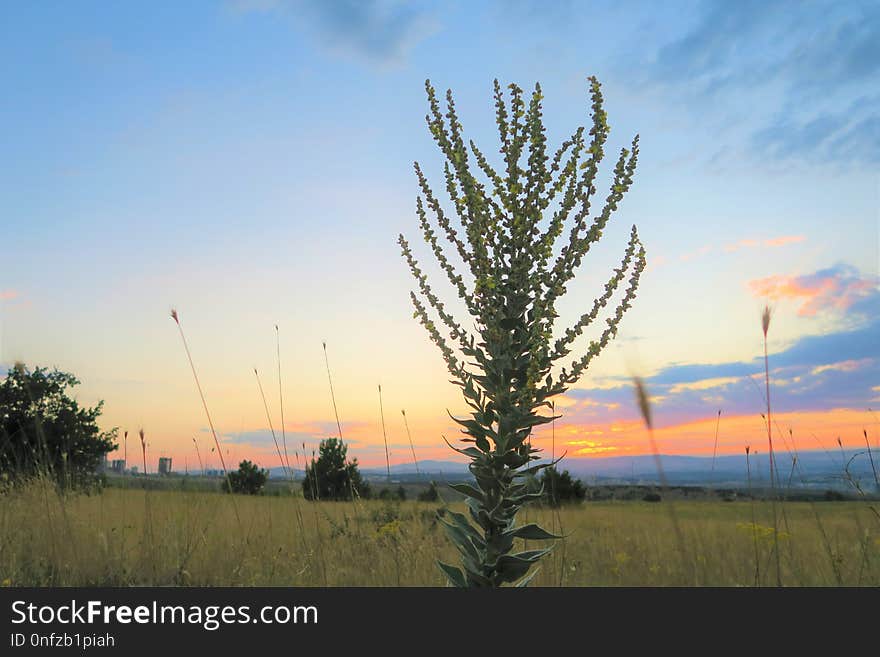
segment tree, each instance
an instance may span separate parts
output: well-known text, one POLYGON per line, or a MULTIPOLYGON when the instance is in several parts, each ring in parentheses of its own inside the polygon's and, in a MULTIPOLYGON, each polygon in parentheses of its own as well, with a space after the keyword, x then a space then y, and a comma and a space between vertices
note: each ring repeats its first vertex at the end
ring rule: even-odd
POLYGON ((222 481, 222 490, 225 492, 230 492, 230 487, 233 493, 254 495, 262 494, 269 475, 268 470, 261 469, 255 464, 248 460, 244 460, 240 463, 238 471, 229 472, 227 478, 222 481))
POLYGON ((582 501, 586 496, 586 489, 580 480, 573 478, 567 470, 560 473, 554 465, 544 470, 540 478, 545 497, 551 506, 557 507, 566 502, 582 501))
POLYGON ((347 447, 341 439, 332 437, 321 441, 319 448, 319 457, 307 465, 303 484, 303 491, 305 499, 332 500, 351 500, 353 495, 367 499, 370 495, 368 485, 363 480, 358 468, 357 459, 347 460, 347 447))
POLYGON ((439 563, 452 585, 495 587, 517 581, 524 586, 530 569, 550 548, 511 554, 515 539, 546 539, 554 537, 535 525, 515 527, 516 514, 523 504, 543 495, 529 490, 528 480, 548 464, 529 464, 538 458, 528 439, 534 427, 554 419, 540 411, 551 407, 550 399, 571 387, 616 334, 622 316, 634 299, 646 256, 634 225, 623 258, 588 311, 554 341, 553 334, 558 302, 589 249, 599 240, 611 216, 630 187, 637 163, 638 137, 617 158, 610 191, 600 211, 588 221, 609 128, 598 81, 591 77, 592 127, 587 134, 582 126, 549 158, 542 112, 542 92, 537 84, 527 107, 521 87, 509 85, 509 103, 495 80, 496 121, 500 135, 503 168, 497 170, 473 141, 465 142, 451 91, 447 91, 445 114, 430 81, 426 81, 429 131, 445 157, 444 176, 453 214, 448 214, 416 161, 415 170, 421 192, 415 203, 422 236, 475 324, 474 333, 457 320, 432 289, 407 240, 401 233, 398 242, 419 290, 409 293, 418 319, 442 353, 454 384, 459 385, 472 414, 459 420, 466 445, 455 450, 468 457, 477 485, 457 484, 452 487, 465 495, 471 517, 450 511, 444 520, 447 532, 461 554, 463 568, 439 563), (575 348, 574 343, 599 316, 629 272, 629 280, 603 331, 590 342, 583 355, 560 369, 554 367, 575 348), (457 268, 447 253, 461 262, 457 268))
POLYGON ((92 408, 84 408, 68 395, 68 389, 81 383, 71 374, 39 367, 32 371, 18 362, 6 375, 0 386, 0 472, 14 479, 42 474, 50 476, 63 486, 79 486, 93 482, 106 454, 116 449, 116 429, 102 432, 97 423, 103 407, 102 401, 92 408))

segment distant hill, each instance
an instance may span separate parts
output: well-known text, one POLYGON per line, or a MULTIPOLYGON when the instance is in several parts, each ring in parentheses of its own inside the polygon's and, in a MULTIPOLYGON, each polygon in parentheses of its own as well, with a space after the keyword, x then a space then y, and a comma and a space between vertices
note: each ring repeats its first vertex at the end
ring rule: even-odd
MULTIPOLYGON (((853 487, 847 480, 848 475, 858 482, 867 490, 873 490, 875 486, 873 470, 866 450, 847 450, 832 452, 811 450, 798 453, 796 463, 789 452, 776 452, 776 469, 781 486, 808 486, 853 487), (844 471, 848 467, 849 475, 844 471)), ((748 478, 746 455, 720 455, 713 461, 712 456, 660 455, 659 459, 663 474, 669 484, 720 485, 728 484, 739 485, 746 483, 748 478)), ((563 460, 558 467, 569 470, 572 474, 589 483, 590 479, 644 482, 659 482, 661 478, 654 455, 641 455, 629 457, 621 456, 563 460)), ((769 483, 769 460, 766 452, 748 457, 753 485, 761 486, 769 483)))
MULTIPOLYGON (((794 468, 792 457, 788 452, 776 453, 776 467, 781 485, 817 487, 852 488, 844 469, 848 466, 850 476, 868 491, 874 491, 874 475, 866 450, 839 450, 833 451, 812 450, 799 453, 794 468)), ((712 456, 660 455, 660 463, 668 484, 679 485, 745 485, 747 481, 746 455, 719 455, 713 462, 712 456)), ((557 466, 587 483, 631 482, 636 483, 660 483, 656 459, 651 455, 566 458, 557 466)), ((466 462, 438 460, 419 461, 418 472, 426 479, 460 479, 470 476, 466 462)), ((769 482, 769 464, 766 452, 749 456, 752 484, 765 487, 769 482)), ((392 476, 412 479, 417 471, 412 462, 391 465, 392 476)), ((387 475, 384 467, 360 468, 367 478, 376 479, 387 475)), ((281 467, 270 468, 270 478, 282 478, 287 475, 281 467)), ((876 467, 880 468, 880 453, 874 455, 876 467)), ((295 471, 295 477, 300 480, 304 475, 302 471, 295 471)))
MULTIPOLYGON (((448 474, 461 475, 468 474, 468 464, 464 462, 433 460, 423 460, 418 462, 418 470, 413 462, 393 465, 391 467, 392 474, 415 474, 417 471, 423 474, 448 474)), ((361 468, 363 473, 373 475, 386 475, 386 468, 381 468, 361 468)))
MULTIPOLYGON (((431 475, 435 476, 440 475, 454 476, 457 478, 469 474, 467 463, 461 462, 434 460, 419 461, 418 472, 427 477, 431 475)), ((404 463, 391 466, 392 475, 403 475, 416 474, 417 470, 413 463, 404 463)), ((372 478, 386 476, 386 467, 377 467, 367 468, 361 467, 360 469, 363 474, 372 478)), ((269 467, 270 478, 284 478, 288 477, 286 469, 279 467, 269 467)), ((293 470, 294 478, 299 479, 304 478, 304 470, 293 470)))

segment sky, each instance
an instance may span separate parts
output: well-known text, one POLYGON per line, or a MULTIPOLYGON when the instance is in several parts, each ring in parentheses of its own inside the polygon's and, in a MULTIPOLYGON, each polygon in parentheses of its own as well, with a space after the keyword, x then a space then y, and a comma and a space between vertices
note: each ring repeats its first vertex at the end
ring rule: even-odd
POLYGON ((271 426, 281 438, 281 392, 288 449, 309 455, 321 439, 337 434, 322 341, 326 350, 343 438, 363 466, 385 465, 379 384, 391 464, 412 460, 401 409, 405 411, 418 459, 454 459, 443 439, 461 435, 449 416, 467 412, 438 352, 413 317, 408 292, 415 287, 395 239, 404 232, 444 298, 455 298, 430 263, 416 220, 416 160, 438 191, 443 189, 442 161, 425 123, 425 81, 453 91, 465 135, 497 156, 492 81, 542 87, 548 138, 556 145, 590 120, 587 76, 600 78, 611 128, 599 182, 606 187, 615 153, 639 133, 641 148, 635 182, 561 303, 557 335, 589 307, 622 255, 631 225, 637 225, 649 259, 638 295, 615 340, 557 405, 564 417, 535 433, 534 444, 570 458, 649 453, 650 447, 632 395, 632 375, 643 376, 652 398, 658 446, 664 453, 711 454, 733 453, 765 445, 761 308, 773 307, 768 346, 775 428, 786 449, 827 449, 880 440, 880 265, 880 6, 875 2, 447 2, 230 0, 180 3, 3 3, 0 14, 0 368, 18 361, 74 372, 82 382, 75 395, 86 406, 105 400, 102 428, 124 431, 145 430, 152 471, 159 456, 173 456, 175 470, 198 469, 194 441, 211 467, 218 464, 206 418, 171 310, 176 307, 227 461, 249 458, 266 467, 279 465, 255 370, 266 394, 271 426))

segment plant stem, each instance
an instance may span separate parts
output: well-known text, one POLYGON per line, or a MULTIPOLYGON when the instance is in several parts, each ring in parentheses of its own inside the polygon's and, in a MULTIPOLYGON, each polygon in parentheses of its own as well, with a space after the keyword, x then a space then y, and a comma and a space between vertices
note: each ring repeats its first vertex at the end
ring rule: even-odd
POLYGON ((386 459, 387 479, 389 485, 391 480, 390 467, 390 457, 388 447, 387 435, 384 417, 384 413, 382 401, 382 392, 381 385, 378 385, 380 412, 380 416, 384 442, 386 459))
POLYGON ((281 423, 282 441, 285 461, 289 475, 291 471, 286 443, 286 431, 284 415, 284 408, 282 382, 282 373, 280 353, 280 335, 278 325, 275 325, 276 333, 276 350, 278 371, 279 396, 281 423))
POLYGON ((767 407, 767 420, 769 451, 770 473, 771 499, 774 527, 774 548, 777 586, 782 586, 780 558, 778 538, 778 524, 776 490, 775 461, 772 437, 771 410, 769 380, 769 366, 767 342, 767 334, 765 330, 764 335, 765 384, 766 385, 767 407))

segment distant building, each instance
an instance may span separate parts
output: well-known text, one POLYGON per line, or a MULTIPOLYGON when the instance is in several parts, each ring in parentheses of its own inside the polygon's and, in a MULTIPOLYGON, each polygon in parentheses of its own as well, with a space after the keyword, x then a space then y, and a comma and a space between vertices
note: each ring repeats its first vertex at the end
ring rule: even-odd
POLYGON ((139 471, 137 466, 132 466, 129 471, 131 475, 137 475, 139 471))
POLYGON ((113 473, 120 474, 125 474, 125 459, 116 459, 111 462, 111 468, 110 468, 113 473))
POLYGON ((158 465, 158 473, 161 475, 167 475, 171 474, 172 468, 172 461, 171 457, 160 457, 158 465))

